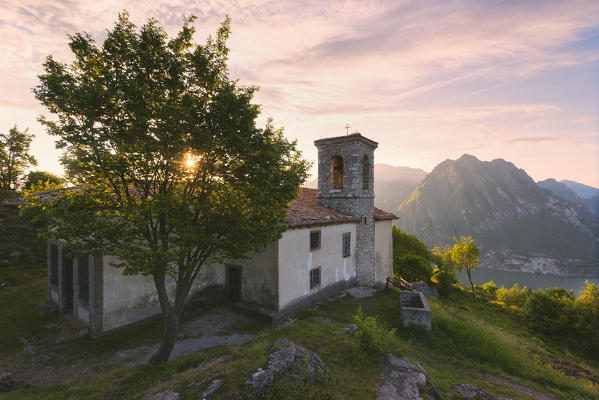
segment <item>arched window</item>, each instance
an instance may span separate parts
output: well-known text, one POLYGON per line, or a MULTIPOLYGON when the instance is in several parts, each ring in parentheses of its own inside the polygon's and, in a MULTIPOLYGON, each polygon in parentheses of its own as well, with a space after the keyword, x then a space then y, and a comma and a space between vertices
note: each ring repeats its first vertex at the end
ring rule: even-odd
POLYGON ((362 162, 362 178, 363 182, 362 189, 365 190, 369 189, 370 173, 370 166, 368 156, 364 155, 362 162))
POLYGON ((332 157, 331 162, 330 170, 331 176, 331 189, 335 189, 342 190, 343 188, 343 158, 338 155, 332 157))

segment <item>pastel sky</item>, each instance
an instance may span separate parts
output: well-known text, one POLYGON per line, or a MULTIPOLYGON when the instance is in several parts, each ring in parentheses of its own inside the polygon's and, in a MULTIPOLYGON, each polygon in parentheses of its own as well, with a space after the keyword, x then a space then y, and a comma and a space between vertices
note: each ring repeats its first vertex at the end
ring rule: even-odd
POLYGON ((37 135, 32 149, 39 162, 39 169, 62 173, 53 141, 35 119, 44 111, 31 94, 45 56, 51 54, 61 61, 70 61, 66 35, 86 30, 101 44, 107 28, 112 27, 119 11, 127 9, 138 26, 153 16, 171 35, 180 28, 183 15, 197 15, 198 43, 214 32, 227 14, 232 18, 230 74, 242 83, 262 87, 255 100, 262 105, 263 119, 273 117, 275 125, 285 127, 286 137, 297 140, 305 158, 315 160, 314 139, 345 134, 344 124, 379 142, 374 162, 432 170, 438 162, 468 153, 484 160, 503 158, 526 170, 536 181, 547 178, 568 179, 599 187, 599 0, 535 1, 450 0, 392 1, 191 0, 181 1, 139 0, 126 1, 0 0, 0 132, 5 132, 15 124, 37 135))

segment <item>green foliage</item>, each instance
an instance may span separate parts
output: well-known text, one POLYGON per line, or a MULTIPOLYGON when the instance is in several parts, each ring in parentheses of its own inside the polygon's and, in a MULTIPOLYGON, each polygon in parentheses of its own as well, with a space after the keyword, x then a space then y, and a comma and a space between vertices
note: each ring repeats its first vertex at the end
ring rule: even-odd
POLYGON ((67 150, 62 161, 69 180, 77 185, 77 190, 63 191, 50 202, 43 202, 34 193, 26 199, 30 206, 42 209, 57 224, 45 235, 65 240, 64 249, 73 252, 89 251, 117 256, 125 274, 152 275, 167 325, 164 338, 174 344, 177 323, 189 290, 204 265, 229 259, 243 258, 248 251, 260 251, 282 235, 286 207, 296 197, 299 186, 306 178, 309 164, 302 159, 295 142, 289 142, 270 120, 263 129, 255 125, 261 109, 252 100, 257 88, 242 86, 229 77, 227 40, 230 34, 230 21, 226 18, 215 36, 202 45, 194 44, 194 17, 186 19, 180 31, 172 39, 153 19, 138 29, 123 12, 100 48, 87 33, 70 36, 70 45, 75 61, 64 65, 48 55, 38 87, 33 88, 37 99, 53 114, 53 118, 39 117, 49 134, 57 137, 57 147, 67 150), (165 282, 169 275, 177 280, 177 292, 169 298, 165 282))
POLYGON ((471 275, 472 271, 477 269, 477 267, 480 263, 479 254, 479 250, 475 242, 471 236, 465 237, 462 236, 458 238, 454 237, 455 243, 449 252, 449 257, 459 272, 461 269, 466 271, 469 279, 473 298, 475 297, 474 286, 471 275))
POLYGON ((397 227, 392 226, 393 250, 393 258, 394 274, 408 281, 421 281, 430 282, 432 272, 431 263, 433 256, 431 252, 423 242, 415 236, 407 234, 397 227))
POLYGON ((503 287, 497 289, 496 298, 509 307, 518 311, 517 315, 520 321, 536 331, 556 339, 563 343, 567 342, 574 347, 595 354, 599 354, 599 337, 597 333, 599 329, 599 286, 586 280, 585 286, 576 297, 573 291, 560 288, 532 291, 525 286, 521 290, 516 283, 510 290, 503 287))
POLYGON ((394 275, 397 275, 410 282, 421 281, 430 282, 433 272, 429 261, 419 256, 412 254, 406 254, 394 259, 394 275))
POLYGON ((531 293, 531 290, 525 286, 521 290, 516 282, 512 288, 508 289, 504 288, 503 286, 496 291, 496 295, 498 300, 504 303, 509 306, 514 306, 523 307, 526 303, 531 293))
POLYGON ((27 175, 24 182, 24 188, 30 188, 33 186, 48 183, 46 184, 60 186, 64 183, 64 179, 56 175, 49 172, 43 171, 30 171, 27 175))
POLYGON ((572 291, 567 291, 562 288, 552 288, 554 289, 539 290, 532 293, 526 303, 525 313, 525 317, 533 329, 543 333, 556 334, 567 336, 576 330, 576 313, 574 295, 572 291))
POLYGON ((497 286, 492 279, 491 281, 487 282, 484 284, 482 286, 483 291, 493 297, 496 297, 497 291, 498 290, 497 286))
POLYGON ((575 301, 576 309, 578 313, 577 328, 589 341, 589 345, 598 355, 599 353, 599 285, 591 283, 587 280, 584 287, 579 294, 575 301))
POLYGON ((23 132, 19 131, 16 125, 10 129, 8 134, 0 134, 0 190, 6 191, 18 189, 20 185, 24 172, 29 165, 37 165, 37 162, 33 156, 29 154, 30 145, 34 137, 34 134, 28 134, 28 128, 23 132))
POLYGON ((436 265, 433 271, 432 277, 432 281, 435 285, 440 295, 447 296, 452 290, 456 281, 456 276, 457 270, 449 254, 449 248, 443 248, 436 246, 433 250, 433 259, 436 265))
POLYGON ((396 331, 396 329, 388 330, 384 323, 380 323, 375 316, 364 316, 361 305, 352 317, 358 329, 355 335, 359 342, 361 347, 365 350, 379 354, 383 354, 393 348, 396 331))

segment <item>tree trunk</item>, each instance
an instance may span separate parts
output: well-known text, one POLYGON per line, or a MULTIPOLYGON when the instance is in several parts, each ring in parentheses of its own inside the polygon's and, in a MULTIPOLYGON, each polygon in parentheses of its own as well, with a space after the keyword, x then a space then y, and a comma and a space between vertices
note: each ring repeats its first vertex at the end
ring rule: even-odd
POLYGON ((466 269, 469 280, 471 287, 471 289, 473 300, 475 297, 474 287, 471 276, 471 271, 470 269, 466 269))
POLYGON ((167 362, 176 342, 180 319, 183 313, 186 298, 190 290, 192 282, 184 281, 177 285, 176 289, 174 305, 171 306, 166 288, 164 276, 160 277, 154 276, 154 279, 163 314, 163 322, 164 324, 162 341, 157 351, 152 356, 149 361, 150 364, 162 364, 167 362))
POLYGON ((162 341, 157 351, 152 356, 149 361, 150 364, 163 364, 167 362, 176 342, 179 322, 181 314, 177 315, 171 312, 169 315, 165 315, 163 321, 164 325, 162 341))

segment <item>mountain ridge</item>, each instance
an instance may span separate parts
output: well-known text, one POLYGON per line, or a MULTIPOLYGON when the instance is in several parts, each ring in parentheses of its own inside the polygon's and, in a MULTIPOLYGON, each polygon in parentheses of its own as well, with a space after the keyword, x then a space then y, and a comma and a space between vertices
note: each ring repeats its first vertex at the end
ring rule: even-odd
POLYGON ((480 161, 474 156, 465 154, 456 160, 445 160, 438 165, 423 179, 406 200, 402 202, 396 214, 400 218, 396 224, 408 233, 418 236, 430 246, 452 244, 453 236, 472 235, 481 246, 481 262, 483 266, 516 271, 549 273, 555 275, 597 276, 599 253, 599 229, 592 215, 583 204, 574 204, 539 186, 527 173, 510 162, 500 158, 490 161, 480 161))

